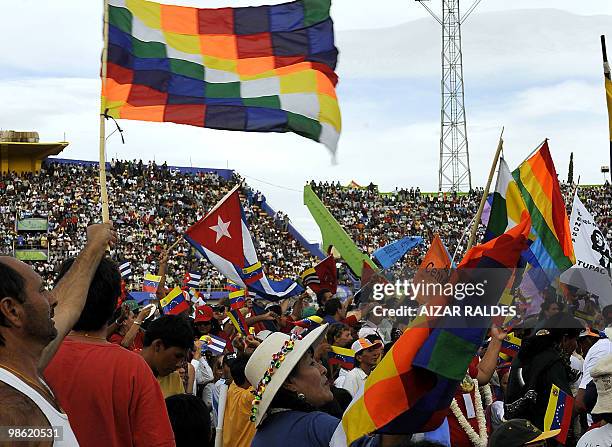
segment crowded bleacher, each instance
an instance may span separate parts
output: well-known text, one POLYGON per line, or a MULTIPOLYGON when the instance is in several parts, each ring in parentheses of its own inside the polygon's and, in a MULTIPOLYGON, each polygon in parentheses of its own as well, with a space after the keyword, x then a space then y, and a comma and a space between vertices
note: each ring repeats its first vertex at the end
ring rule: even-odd
MULTIPOLYGON (((412 256, 408 256, 406 262, 416 266, 426 250, 433 234, 438 233, 452 255, 459 248, 456 256, 461 257, 467 245, 467 239, 464 235, 476 213, 482 197, 482 188, 464 194, 450 193, 422 193, 418 187, 396 189, 389 193, 381 193, 373 183, 366 187, 361 187, 353 182, 347 186, 341 186, 339 182, 311 182, 310 184, 315 192, 349 234, 362 251, 370 254, 382 246, 406 236, 413 235, 422 236, 427 242, 416 249, 412 256)), ((612 242, 612 192, 610 184, 598 186, 579 187, 579 195, 585 205, 592 213, 608 240, 612 242)), ((569 214, 571 210, 572 196, 575 187, 561 182, 561 188, 569 214)), ((485 230, 481 225, 478 233, 481 237, 485 230)))
MULTIPOLYGON (((242 181, 238 173, 226 180, 214 172, 185 172, 152 162, 112 160, 107 176, 109 193, 113 198, 110 210, 111 218, 117 227, 120 241, 111 256, 118 261, 129 260, 133 266, 132 282, 127 286, 138 288, 145 272, 158 273, 160 252, 174 243, 180 234, 199 219, 237 182, 242 181)), ((38 174, 6 175, 0 177, 0 240, 4 249, 38 247, 49 248, 49 260, 35 263, 35 268, 51 283, 55 265, 67 256, 74 256, 83 247, 85 240, 84 229, 100 215, 98 176, 96 164, 54 163, 51 159, 38 174), (49 219, 49 233, 33 234, 27 232, 19 234, 15 231, 15 219, 20 218, 41 216, 49 219)), ((267 261, 268 274, 272 277, 295 277, 312 263, 313 258, 287 231, 288 218, 282 213, 270 217, 260 207, 265 198, 262 193, 244 184, 242 191, 243 201, 247 222, 257 244, 260 256, 267 261)), ((221 289, 225 283, 222 276, 208 263, 197 257, 186 244, 180 244, 169 261, 169 270, 178 277, 188 271, 202 271, 201 289, 221 289)), ((174 278, 168 277, 169 285, 175 285, 174 278)))

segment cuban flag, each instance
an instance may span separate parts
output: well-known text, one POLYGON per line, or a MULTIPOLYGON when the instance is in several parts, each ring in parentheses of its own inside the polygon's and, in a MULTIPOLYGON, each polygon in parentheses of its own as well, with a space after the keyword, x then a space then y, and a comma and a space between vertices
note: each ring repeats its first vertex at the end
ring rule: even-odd
POLYGON ((240 202, 238 189, 239 183, 224 197, 199 221, 187 230, 184 238, 199 252, 203 255, 228 279, 232 281, 242 288, 252 290, 260 297, 274 301, 300 294, 304 289, 291 279, 276 281, 268 279, 261 264, 258 259, 240 202))
POLYGON ((184 283, 185 287, 190 288, 199 288, 200 284, 201 276, 201 274, 196 272, 188 272, 187 274, 186 272, 184 279, 184 283))
POLYGON ((207 350, 212 352, 214 356, 215 355, 220 355, 224 352, 227 342, 223 339, 219 337, 212 335, 204 335, 199 339, 205 342, 202 346, 202 353, 207 350))
POLYGON ((119 271, 122 279, 126 280, 127 279, 132 276, 131 263, 128 261, 122 261, 119 265, 119 271))

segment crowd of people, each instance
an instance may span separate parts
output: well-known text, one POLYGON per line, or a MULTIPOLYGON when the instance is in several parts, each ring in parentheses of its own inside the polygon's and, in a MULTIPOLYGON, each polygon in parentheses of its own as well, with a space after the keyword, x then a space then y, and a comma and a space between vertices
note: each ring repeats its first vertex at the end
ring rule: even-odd
MULTIPOLYGON (((457 258, 461 258, 467 245, 469 234, 465 234, 478 210, 482 195, 482 187, 466 193, 422 193, 419 188, 399 189, 389 193, 381 193, 376 185, 372 184, 364 188, 353 184, 344 187, 338 182, 317 182, 311 181, 309 185, 363 252, 370 254, 380 247, 406 236, 422 236, 426 242, 405 258, 408 264, 419 265, 433 235, 437 233, 452 255, 457 251, 457 258)), ((608 241, 612 241, 612 189, 609 183, 601 186, 579 187, 579 195, 587 209, 592 213, 608 241)), ((568 210, 568 216, 571 212, 572 196, 576 187, 565 183, 560 184, 568 210)), ((484 227, 480 224, 478 236, 484 234, 484 227)))
MULTIPOLYGON (((120 241, 111 255, 116 261, 130 261, 133 273, 127 284, 128 289, 139 289, 145 272, 156 274, 159 267, 157 259, 163 249, 173 244, 187 229, 207 212, 232 187, 243 180, 237 173, 228 181, 213 172, 187 173, 150 162, 112 160, 107 175, 111 217, 117 229, 120 241)), ((34 263, 36 271, 50 284, 59 261, 69 256, 75 256, 85 244, 83 231, 89 224, 98 220, 101 212, 99 200, 98 170, 96 165, 54 163, 51 159, 37 174, 4 174, 0 176, 0 244, 4 252, 15 249, 41 249, 48 252, 48 260, 34 263), (48 232, 16 231, 15 220, 32 217, 48 218, 48 232)), ((260 206, 265 199, 264 195, 243 183, 243 205, 248 225, 262 262, 267 261, 268 275, 272 278, 294 278, 313 262, 311 256, 287 231, 287 215, 269 216, 262 211, 260 206)), ((225 279, 205 260, 199 259, 186 243, 181 243, 174 251, 168 265, 177 277, 189 271, 200 272, 203 278, 201 289, 206 290, 223 288, 225 279)))
MULTIPOLYGON (((42 278, 29 266, 11 257, 0 257, 0 419, 0 425, 62 428, 62 438, 52 445, 82 446, 166 446, 281 447, 289 440, 297 447, 328 447, 350 402, 364 393, 367 380, 384 361, 380 360, 395 347, 394 357, 413 342, 404 337, 409 320, 379 315, 376 302, 353 303, 353 295, 341 301, 328 289, 317 287, 298 296, 267 304, 247 298, 239 308, 226 301, 191 306, 183 312, 163 315, 157 305, 142 306, 122 294, 119 267, 104 251, 116 248, 118 231, 106 223, 87 227, 84 248, 74 257, 64 258, 53 280, 54 289, 46 292, 42 278)), ((478 352, 474 354, 439 427, 432 432, 363 435, 350 445, 358 447, 391 446, 435 447, 612 446, 612 306, 603 309, 603 333, 573 316, 561 303, 546 302, 539 315, 526 316, 507 330, 492 326, 478 352), (576 401, 569 415, 570 426, 561 439, 559 429, 546 430, 553 387, 560 399, 570 395, 576 401), (507 349, 508 340, 515 350, 507 349)), ((408 394, 421 392, 409 381, 404 384, 408 394)), ((159 260, 164 273, 167 255, 159 260)))
MULTIPOLYGON (((225 180, 213 173, 181 173, 165 166, 113 160, 108 174, 112 224, 93 224, 99 214, 95 167, 78 164, 48 164, 39 175, 4 175, 0 180, 1 240, 4 246, 35 247, 37 234, 15 232, 15 218, 47 217, 50 231, 43 233, 51 259, 27 265, 10 256, 0 256, 0 427, 39 427, 47 435, 61 428, 62 436, 52 446, 152 446, 281 447, 289 442, 296 447, 342 446, 341 421, 351 403, 366 392, 366 382, 391 357, 396 368, 417 344, 407 330, 413 317, 380 313, 381 306, 389 309, 407 305, 406 297, 389 295, 381 301, 369 300, 366 293, 335 294, 328 278, 318 277, 302 295, 271 302, 244 295, 242 300, 187 301, 185 310, 176 311, 159 303, 175 285, 181 285, 184 271, 198 271, 203 275, 198 288, 223 286, 219 273, 192 254, 186 244, 171 252, 167 249, 241 178, 225 180), (125 293, 118 261, 130 260, 137 281, 147 270, 162 276, 152 304, 138 303, 125 293)), ((522 313, 507 326, 491 324, 478 351, 474 348, 462 381, 449 381, 450 402, 442 408, 430 408, 438 423, 425 430, 425 415, 417 413, 422 429, 408 432, 395 426, 379 435, 366 430, 350 445, 354 447, 477 447, 612 446, 612 305, 598 310, 595 319, 580 318, 577 306, 551 291, 535 316, 522 313), (565 405, 566 417, 550 415, 556 408, 552 396, 565 405), (549 428, 549 419, 563 419, 563 430, 549 428)), ((374 185, 364 188, 312 182, 313 189, 366 253, 406 235, 421 235, 427 241, 404 262, 417 264, 434 233, 438 233, 453 253, 478 206, 481 191, 464 194, 424 194, 414 189, 381 194, 374 185)), ((288 233, 288 216, 281 212, 270 218, 262 209, 266 198, 243 184, 242 200, 249 229, 270 278, 294 276, 316 263, 288 233)), ((609 185, 580 189, 581 196, 608 240, 611 234, 609 185)), ((406 411, 431 377, 417 372, 394 381, 406 394, 406 411)), ((563 185, 567 203, 574 188, 563 185)))

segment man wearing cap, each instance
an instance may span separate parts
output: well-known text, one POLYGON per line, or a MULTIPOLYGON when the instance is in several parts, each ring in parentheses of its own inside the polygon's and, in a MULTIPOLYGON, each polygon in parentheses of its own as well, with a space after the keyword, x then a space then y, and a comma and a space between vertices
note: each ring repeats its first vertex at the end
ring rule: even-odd
POLYGON ((496 430, 492 434, 489 443, 489 447, 520 447, 524 446, 533 447, 546 447, 547 443, 547 439, 553 438, 559 434, 560 430, 552 430, 544 432, 540 430, 529 421, 525 419, 512 419, 505 422, 496 430))
POLYGON ((612 446, 612 355, 608 355, 599 360, 590 372, 597 390, 597 401, 592 411, 592 414, 599 415, 605 424, 598 428, 594 428, 583 435, 578 442, 577 447, 607 447, 612 446))
POLYGON ((365 338, 360 338, 352 344, 351 348, 355 353, 355 368, 347 372, 340 387, 348 391, 353 398, 363 389, 366 379, 375 367, 382 353, 383 344, 379 341, 373 342, 365 338))

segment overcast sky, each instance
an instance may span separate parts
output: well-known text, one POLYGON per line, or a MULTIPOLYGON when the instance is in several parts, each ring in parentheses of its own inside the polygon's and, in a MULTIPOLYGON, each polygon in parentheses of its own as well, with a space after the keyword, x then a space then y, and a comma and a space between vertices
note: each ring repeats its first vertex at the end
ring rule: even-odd
MULTIPOLYGON (((109 138, 108 157, 153 159, 174 164, 237 169, 252 186, 263 191, 272 207, 284 210, 311 241, 321 239, 315 224, 302 203, 302 185, 310 179, 379 184, 382 190, 415 186, 427 191, 437 190, 440 101, 440 27, 414 0, 335 0, 332 11, 340 53, 338 94, 343 117, 343 129, 338 151, 338 165, 332 166, 327 150, 321 145, 292 134, 256 134, 219 131, 169 124, 122 121, 127 145, 122 145, 118 137, 109 138)), ((567 0, 483 0, 462 28, 469 146, 474 186, 484 185, 501 126, 505 126, 505 155, 512 169, 541 141, 547 136, 560 178, 566 178, 570 151, 575 153, 575 171, 583 184, 603 182, 599 166, 607 164, 608 142, 599 35, 606 34, 612 43, 612 0, 571 1, 567 0)), ((17 2, 1 2, 0 53, 0 129, 39 130, 42 140, 62 140, 64 133, 70 144, 62 157, 96 160, 98 144, 99 72, 102 0, 21 0, 17 2)), ((204 7, 236 6, 283 3, 279 1, 182 0, 171 3, 204 7)), ((439 13, 441 0, 427 2, 439 13)), ((465 11, 472 2, 462 2, 465 11)))

